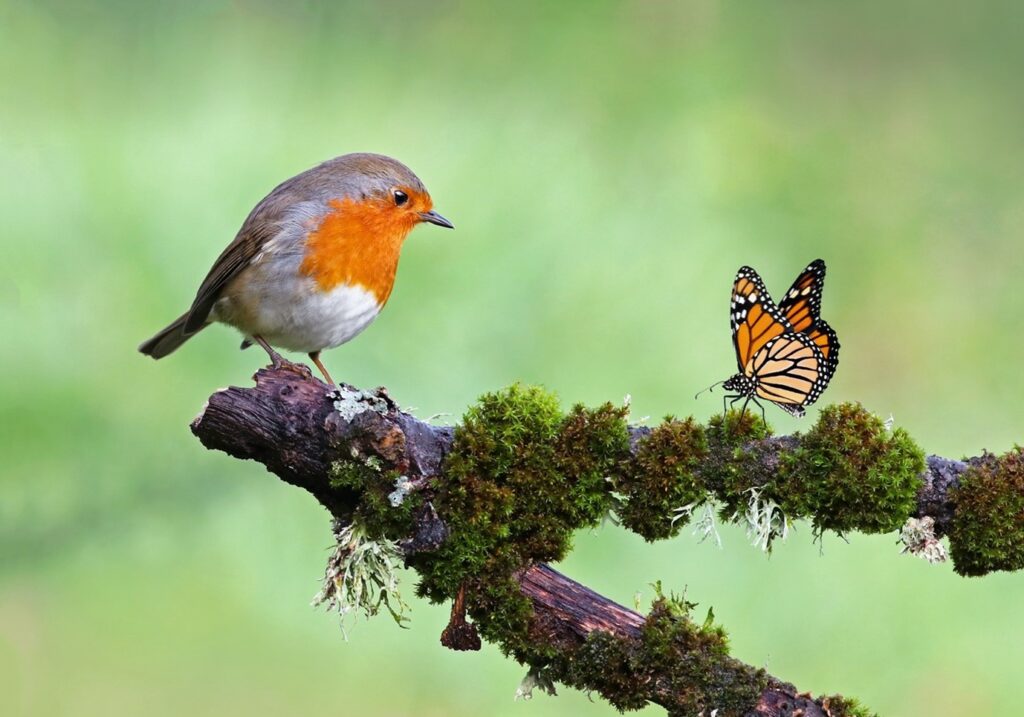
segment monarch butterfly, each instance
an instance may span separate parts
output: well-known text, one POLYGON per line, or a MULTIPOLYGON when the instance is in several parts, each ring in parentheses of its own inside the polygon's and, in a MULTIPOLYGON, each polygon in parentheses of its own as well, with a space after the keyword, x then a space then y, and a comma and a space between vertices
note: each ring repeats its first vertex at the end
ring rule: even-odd
POLYGON ((840 345, 836 333, 819 315, 826 266, 820 259, 813 262, 799 275, 778 305, 773 302, 761 278, 752 268, 745 266, 740 269, 734 282, 730 310, 730 322, 739 371, 721 383, 725 389, 737 393, 724 396, 723 403, 731 398, 731 405, 744 398, 743 411, 751 400, 764 411, 758 399, 770 401, 794 416, 804 416, 804 407, 813 403, 826 388, 837 367, 840 345))

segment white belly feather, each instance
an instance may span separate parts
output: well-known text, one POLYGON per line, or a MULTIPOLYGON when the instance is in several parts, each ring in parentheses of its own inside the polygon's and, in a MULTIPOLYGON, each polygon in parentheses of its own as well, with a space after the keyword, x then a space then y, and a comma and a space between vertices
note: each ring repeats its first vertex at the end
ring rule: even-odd
POLYGON ((260 323, 263 328, 259 333, 272 345, 295 351, 310 352, 336 347, 352 339, 369 325, 379 313, 379 307, 373 294, 359 286, 340 286, 326 292, 315 290, 298 298, 288 309, 263 307, 259 312, 260 323))
POLYGON ((213 318, 236 327, 248 337, 259 335, 274 347, 308 353, 338 346, 352 339, 369 325, 381 310, 374 295, 360 286, 339 286, 325 292, 309 277, 259 276, 264 272, 249 272, 245 281, 238 282, 214 305, 213 318))

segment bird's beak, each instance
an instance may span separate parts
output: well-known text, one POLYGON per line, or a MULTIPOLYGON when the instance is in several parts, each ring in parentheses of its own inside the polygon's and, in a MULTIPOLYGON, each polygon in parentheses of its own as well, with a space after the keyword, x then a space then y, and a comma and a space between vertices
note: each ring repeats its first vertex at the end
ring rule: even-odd
POLYGON ((428 222, 445 228, 454 229, 454 225, 447 219, 435 211, 430 211, 426 212, 421 212, 419 215, 421 221, 428 222))

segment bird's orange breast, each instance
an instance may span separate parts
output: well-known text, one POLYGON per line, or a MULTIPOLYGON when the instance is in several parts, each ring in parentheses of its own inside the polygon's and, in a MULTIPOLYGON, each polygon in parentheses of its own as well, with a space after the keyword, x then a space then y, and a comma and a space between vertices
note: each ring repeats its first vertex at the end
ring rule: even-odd
POLYGON ((373 293, 381 306, 386 302, 392 290, 402 243, 416 223, 415 217, 405 212, 399 212, 389 201, 369 199, 357 201, 347 198, 330 201, 331 210, 322 219, 319 225, 307 235, 305 256, 300 266, 300 272, 314 279, 320 289, 327 292, 341 285, 359 286, 373 293))

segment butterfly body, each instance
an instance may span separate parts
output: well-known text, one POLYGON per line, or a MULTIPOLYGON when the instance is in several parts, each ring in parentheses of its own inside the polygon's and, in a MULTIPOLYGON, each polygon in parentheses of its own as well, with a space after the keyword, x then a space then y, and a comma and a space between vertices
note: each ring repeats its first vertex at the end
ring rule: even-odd
POLYGON ((760 276, 750 267, 741 267, 734 283, 730 308, 730 322, 739 371, 724 381, 723 388, 734 393, 724 398, 733 402, 744 400, 743 409, 751 400, 760 405, 760 399, 770 401, 795 417, 804 415, 805 407, 813 403, 826 388, 838 364, 839 343, 836 334, 819 315, 825 268, 824 261, 816 260, 803 271, 778 305, 773 302, 760 276))

